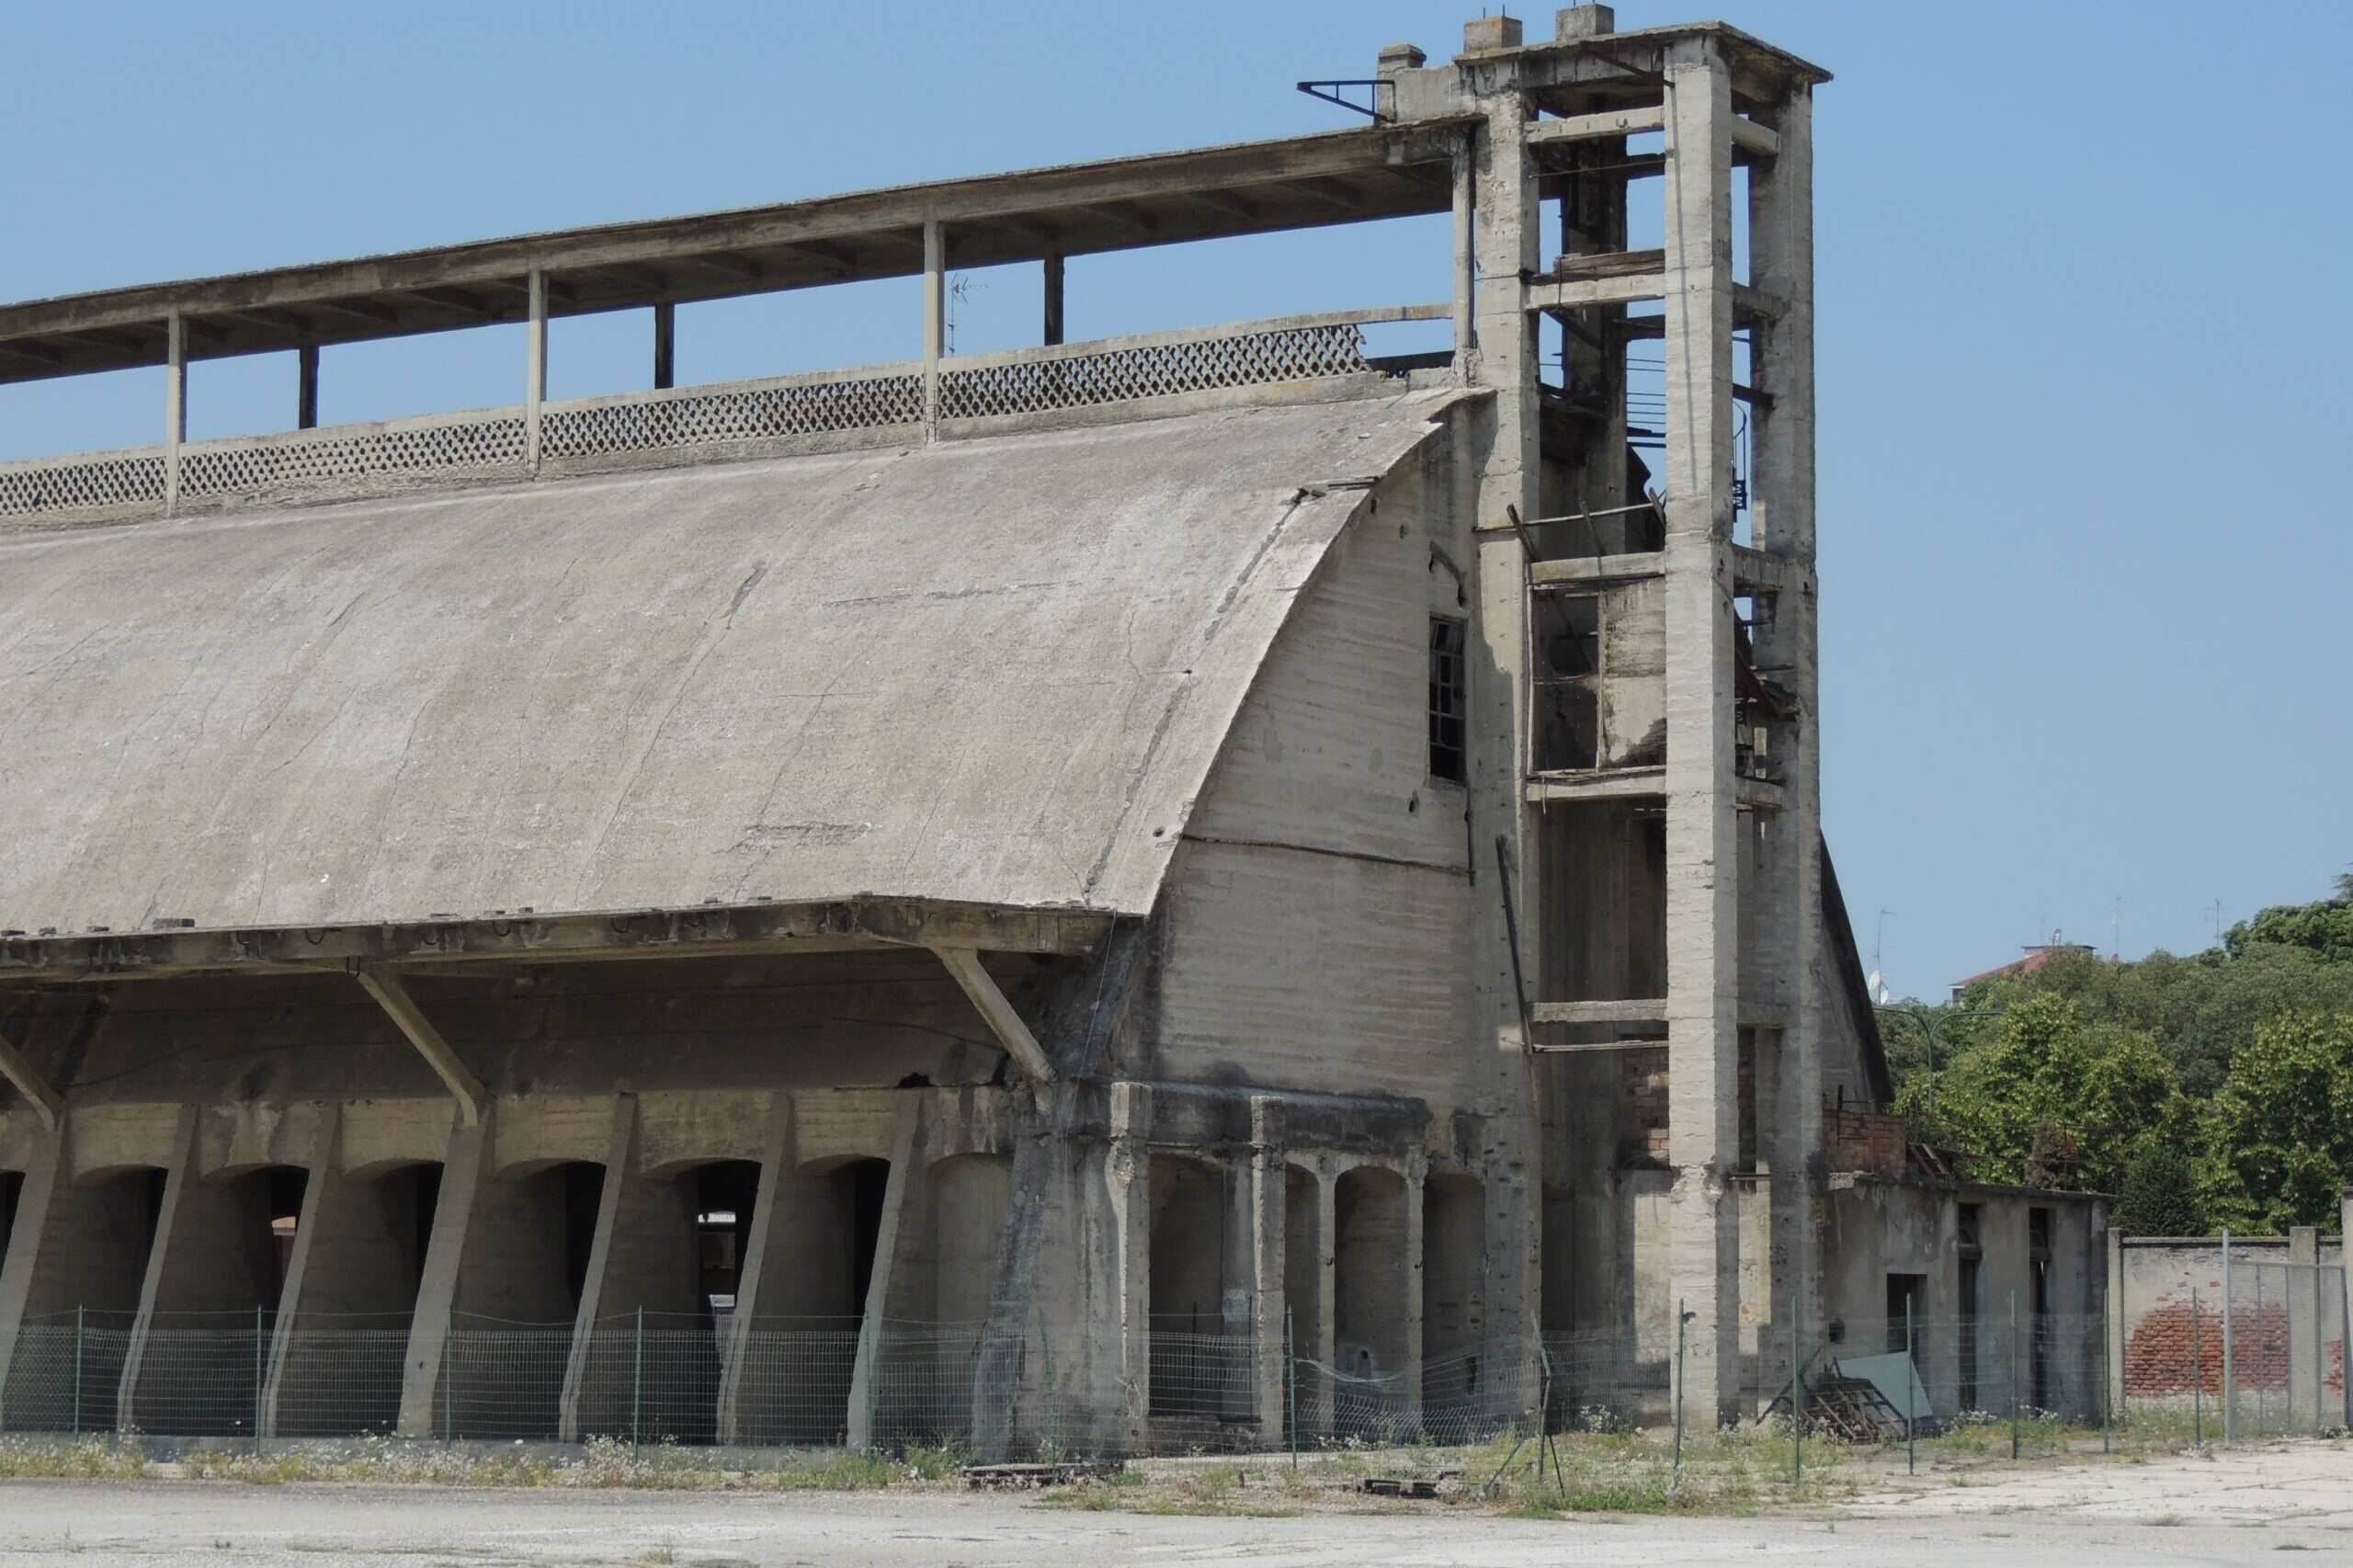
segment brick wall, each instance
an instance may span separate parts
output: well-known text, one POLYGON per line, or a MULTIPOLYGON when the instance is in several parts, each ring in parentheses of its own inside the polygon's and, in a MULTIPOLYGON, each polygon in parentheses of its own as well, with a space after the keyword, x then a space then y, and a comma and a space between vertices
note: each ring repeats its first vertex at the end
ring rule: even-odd
POLYGON ((1844 1172, 1861 1172, 1890 1176, 1902 1176, 1909 1163, 1905 1122, 1902 1117, 1891 1114, 1846 1109, 1826 1105, 1824 1113, 1824 1153, 1829 1170, 1844 1172))

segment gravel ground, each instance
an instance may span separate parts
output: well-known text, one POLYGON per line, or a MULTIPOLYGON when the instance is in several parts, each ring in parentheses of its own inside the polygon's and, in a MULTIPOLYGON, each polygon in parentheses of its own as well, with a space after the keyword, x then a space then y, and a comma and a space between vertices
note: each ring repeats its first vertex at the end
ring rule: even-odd
POLYGON ((584 1564, 822 1564, 828 1568, 1121 1568, 1229 1562, 1346 1568, 1540 1568, 1583 1563, 1672 1565, 1790 1560, 1893 1568, 2148 1563, 2254 1564, 2280 1551, 2313 1551, 2312 1562, 2353 1562, 2353 1449, 2316 1442, 2143 1462, 2058 1462, 1885 1486, 1831 1510, 1733 1518, 1581 1517, 1560 1520, 1512 1519, 1423 1504, 1388 1514, 1309 1512, 1291 1517, 1159 1516, 1052 1509, 1021 1497, 889 1492, 776 1494, 245 1484, 233 1483, 30 1481, 0 1482, 0 1568, 188 1562, 344 1568, 584 1564))

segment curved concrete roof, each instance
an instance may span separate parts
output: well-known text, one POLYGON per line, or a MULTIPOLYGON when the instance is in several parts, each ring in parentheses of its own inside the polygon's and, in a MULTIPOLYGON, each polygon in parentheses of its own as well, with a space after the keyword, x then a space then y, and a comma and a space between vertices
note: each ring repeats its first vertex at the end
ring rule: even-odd
POLYGON ((1381 475, 1414 450, 1455 393, 1207 414, 1151 422, 0 539, 0 926, 25 931, 360 925, 533 908, 539 915, 878 895, 1143 913, 1237 706, 1297 595, 1363 494, 1308 488, 1381 475))

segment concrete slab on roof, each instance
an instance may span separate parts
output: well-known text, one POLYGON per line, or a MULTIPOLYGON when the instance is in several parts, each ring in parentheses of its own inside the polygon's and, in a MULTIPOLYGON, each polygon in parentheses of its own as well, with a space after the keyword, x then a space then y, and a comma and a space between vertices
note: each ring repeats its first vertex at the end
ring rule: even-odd
POLYGON ((522 909, 555 914, 881 895, 1139 914, 1149 909, 1188 812, 1275 632, 1373 479, 1408 458, 1463 393, 1423 392, 1360 402, 1223 412, 1110 426, 0 539, 0 926, 26 932, 369 925, 522 909))

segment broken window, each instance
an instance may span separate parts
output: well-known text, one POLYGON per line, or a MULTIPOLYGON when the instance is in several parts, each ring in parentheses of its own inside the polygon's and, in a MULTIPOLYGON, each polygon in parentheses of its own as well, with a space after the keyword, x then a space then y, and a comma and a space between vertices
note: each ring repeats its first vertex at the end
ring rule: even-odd
POLYGON ((1433 778, 1460 783, 1467 781, 1466 721, 1467 699, 1466 626, 1461 621, 1434 616, 1429 622, 1428 734, 1428 772, 1433 778))
POLYGON ((1598 684, 1602 670, 1602 612, 1599 599, 1595 596, 1541 593, 1531 599, 1537 657, 1533 681, 1534 731, 1531 740, 1536 772, 1577 771, 1598 766, 1601 739, 1598 684))

